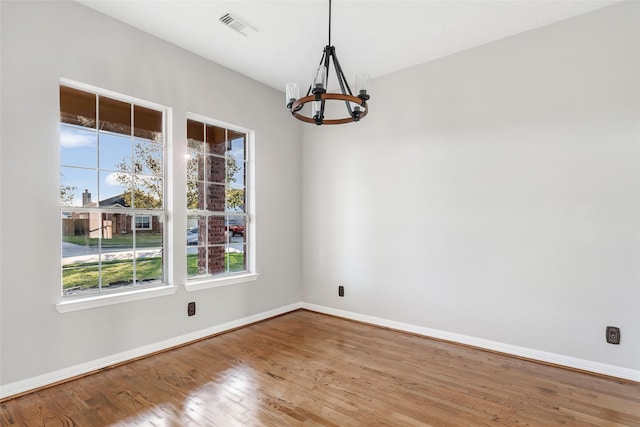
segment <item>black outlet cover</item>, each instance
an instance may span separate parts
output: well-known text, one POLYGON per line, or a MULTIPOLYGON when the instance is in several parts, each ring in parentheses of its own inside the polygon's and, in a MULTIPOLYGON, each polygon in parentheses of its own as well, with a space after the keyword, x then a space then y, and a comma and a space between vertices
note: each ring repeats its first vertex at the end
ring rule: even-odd
POLYGON ((344 286, 339 286, 338 290, 338 294, 340 297, 344 297, 344 286))
POLYGON ((195 302, 190 302, 188 303, 187 312, 188 316, 192 316, 196 314, 196 306, 195 302))
POLYGON ((606 331, 606 337, 607 343, 614 344, 620 344, 620 331, 619 327, 607 326, 606 331))

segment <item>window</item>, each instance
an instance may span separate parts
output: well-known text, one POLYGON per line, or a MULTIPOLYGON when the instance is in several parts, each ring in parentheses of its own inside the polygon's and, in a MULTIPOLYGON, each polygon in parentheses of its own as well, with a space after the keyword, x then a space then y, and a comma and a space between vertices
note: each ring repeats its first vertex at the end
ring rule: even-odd
POLYGON ((136 216, 135 217, 135 226, 136 230, 152 230, 152 220, 150 215, 138 215, 136 216))
POLYGON ((187 169, 187 274, 189 279, 220 277, 249 272, 250 238, 247 181, 248 132, 217 125, 212 121, 187 119, 188 154, 187 169))
POLYGON ((60 189, 62 244, 62 296, 94 295, 109 291, 120 291, 145 286, 164 284, 165 271, 165 137, 164 126, 166 109, 157 105, 81 86, 62 84, 60 90, 60 189))

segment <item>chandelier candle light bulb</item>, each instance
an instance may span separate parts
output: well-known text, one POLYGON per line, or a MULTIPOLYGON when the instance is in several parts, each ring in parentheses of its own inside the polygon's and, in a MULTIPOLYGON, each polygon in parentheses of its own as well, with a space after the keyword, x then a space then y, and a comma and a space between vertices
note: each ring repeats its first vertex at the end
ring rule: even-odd
POLYGON ((298 83, 287 83, 286 88, 286 99, 287 105, 286 103, 287 108, 291 108, 292 104, 299 98, 299 88, 297 84, 298 83))
POLYGON ((366 88, 370 76, 365 73, 359 73, 356 77, 356 90, 358 95, 354 97, 335 52, 335 47, 331 45, 331 0, 329 0, 329 41, 325 48, 319 65, 313 75, 312 83, 304 97, 300 98, 297 83, 286 83, 286 106, 294 117, 302 121, 318 125, 327 124, 341 124, 358 121, 366 116, 368 112, 367 102, 370 98, 366 88), (347 111, 346 117, 335 119, 325 119, 325 105, 327 101, 343 101, 347 111), (332 63, 340 89, 339 93, 327 92, 330 62, 332 63), (305 115, 301 111, 307 103, 311 103, 311 115, 305 115))
POLYGON ((314 75, 313 82, 313 94, 321 93, 326 93, 327 75, 327 67, 323 65, 319 65, 314 75))

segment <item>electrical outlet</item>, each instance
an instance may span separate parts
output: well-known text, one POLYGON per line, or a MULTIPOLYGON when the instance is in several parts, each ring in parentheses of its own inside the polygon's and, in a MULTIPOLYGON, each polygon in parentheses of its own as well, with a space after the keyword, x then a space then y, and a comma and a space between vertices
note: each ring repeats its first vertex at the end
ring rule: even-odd
POLYGON ((196 303, 194 302, 190 302, 188 303, 187 312, 188 316, 194 316, 196 313, 196 303))
POLYGON ((340 285, 338 288, 338 294, 340 297, 344 297, 344 286, 340 285))
POLYGON ((606 331, 606 337, 607 343, 614 344, 620 344, 620 331, 619 327, 607 326, 606 331))

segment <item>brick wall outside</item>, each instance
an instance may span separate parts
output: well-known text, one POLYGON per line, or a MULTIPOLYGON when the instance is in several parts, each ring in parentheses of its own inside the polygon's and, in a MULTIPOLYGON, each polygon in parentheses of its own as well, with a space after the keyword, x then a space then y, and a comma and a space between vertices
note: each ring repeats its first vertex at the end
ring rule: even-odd
MULTIPOLYGON (((224 212, 226 195, 225 189, 226 173, 226 129, 206 124, 193 120, 187 120, 187 136, 190 140, 204 142, 204 148, 198 156, 197 175, 197 210, 224 212)), ((226 242, 225 227, 225 219, 224 215, 207 217, 203 215, 198 218, 198 274, 215 274, 225 272, 225 246, 226 242)))

